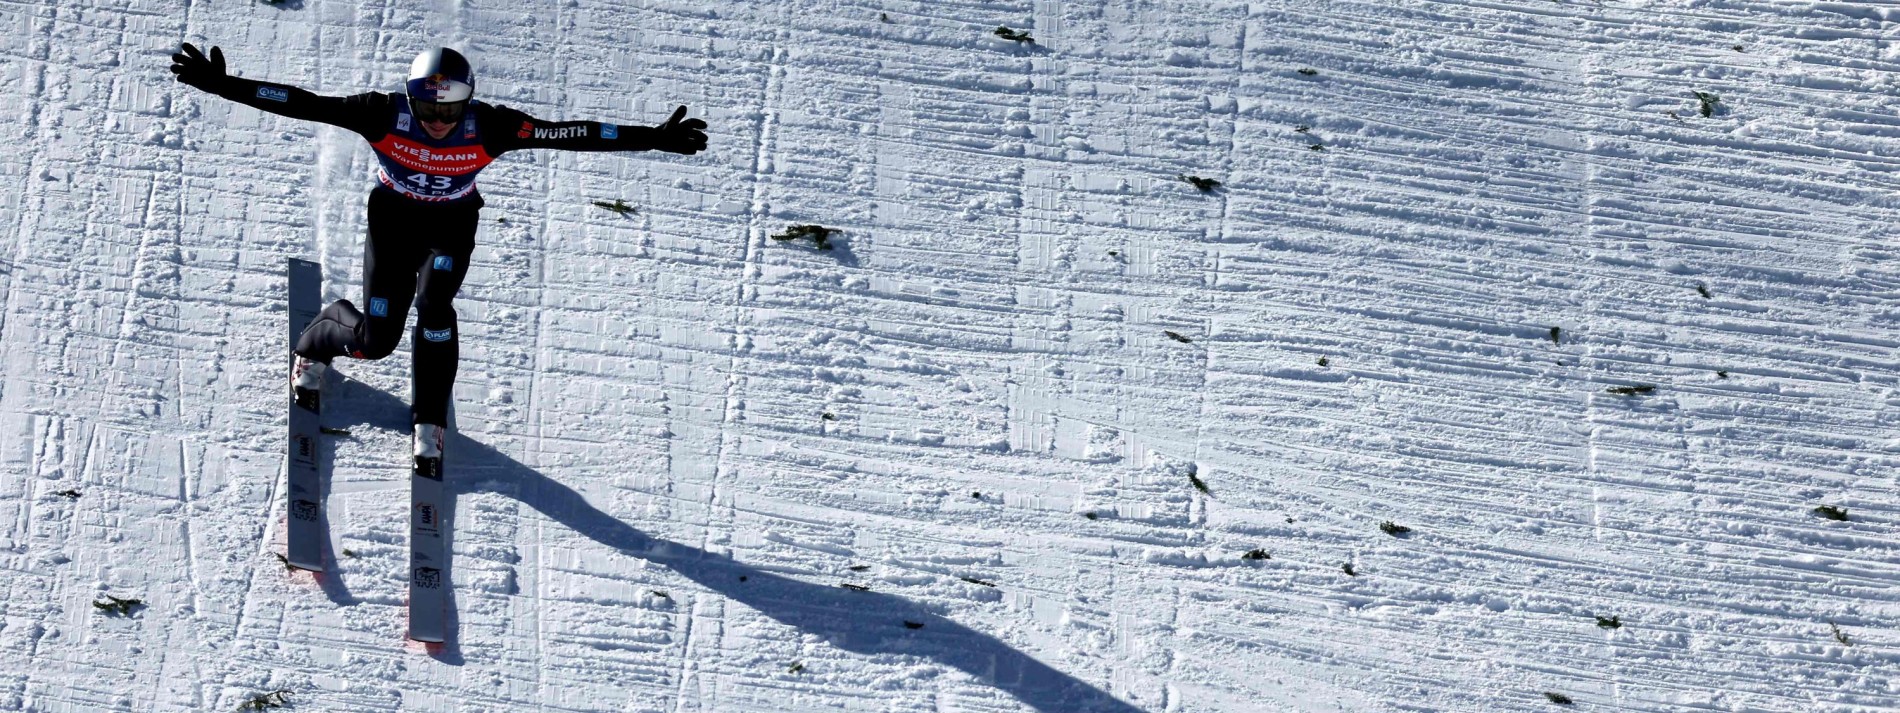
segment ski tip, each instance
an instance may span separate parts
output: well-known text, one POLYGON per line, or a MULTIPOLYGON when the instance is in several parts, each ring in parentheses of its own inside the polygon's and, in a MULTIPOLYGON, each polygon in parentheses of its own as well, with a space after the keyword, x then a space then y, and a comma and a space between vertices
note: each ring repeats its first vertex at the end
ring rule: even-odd
POLYGON ((319 563, 308 563, 291 560, 287 562, 288 566, 295 569, 317 573, 321 573, 325 571, 323 566, 319 563))
POLYGON ((426 645, 439 645, 445 643, 445 637, 431 634, 419 634, 412 631, 407 634, 407 638, 414 642, 426 645))

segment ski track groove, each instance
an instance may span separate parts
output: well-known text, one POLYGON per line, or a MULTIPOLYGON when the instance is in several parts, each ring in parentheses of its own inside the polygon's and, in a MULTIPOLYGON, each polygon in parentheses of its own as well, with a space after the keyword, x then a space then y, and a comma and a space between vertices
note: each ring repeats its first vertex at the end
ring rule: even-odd
MULTIPOLYGON (((534 261, 536 266, 534 328, 527 394, 528 421, 532 426, 531 437, 524 448, 524 462, 531 466, 538 465, 547 449, 548 425, 543 380, 549 376, 545 366, 553 359, 553 347, 548 343, 549 321, 552 317, 547 293, 550 287, 548 246, 553 234, 554 192, 550 189, 555 185, 554 170, 556 159, 536 156, 536 160, 546 160, 546 168, 536 172, 542 198, 536 217, 538 227, 534 261)), ((532 614, 534 627, 532 644, 536 708, 546 712, 549 687, 549 635, 546 618, 538 611, 532 614)), ((529 587, 536 601, 547 601, 549 583, 542 566, 548 550, 547 521, 537 518, 527 524, 528 531, 532 533, 532 562, 535 566, 529 587)), ((562 71, 562 96, 569 95, 568 74, 562 71)), ((567 9, 562 7, 555 22, 561 23, 567 9)))

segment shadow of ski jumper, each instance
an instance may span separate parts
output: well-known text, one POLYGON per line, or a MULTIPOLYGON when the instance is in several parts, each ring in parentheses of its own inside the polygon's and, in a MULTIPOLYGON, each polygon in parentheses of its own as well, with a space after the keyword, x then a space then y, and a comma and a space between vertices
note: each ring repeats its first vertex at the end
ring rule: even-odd
MULTIPOLYGON (((906 598, 886 593, 860 591, 803 581, 751 567, 724 555, 649 536, 593 506, 583 495, 490 447, 453 431, 446 447, 447 510, 452 514, 457 494, 488 492, 516 499, 557 522, 622 553, 668 567, 697 584, 807 634, 816 634, 840 649, 861 655, 892 654, 927 657, 984 681, 1042 713, 1138 713, 1142 710, 1013 648, 999 640, 937 614, 906 598), (924 624, 913 630, 905 621, 924 624)), ((350 384, 348 417, 370 425, 406 429, 408 408, 399 398, 358 383, 350 384)), ((430 652, 445 663, 460 664, 457 609, 451 588, 448 642, 430 652)), ((443 573, 450 579, 451 563, 443 573)))

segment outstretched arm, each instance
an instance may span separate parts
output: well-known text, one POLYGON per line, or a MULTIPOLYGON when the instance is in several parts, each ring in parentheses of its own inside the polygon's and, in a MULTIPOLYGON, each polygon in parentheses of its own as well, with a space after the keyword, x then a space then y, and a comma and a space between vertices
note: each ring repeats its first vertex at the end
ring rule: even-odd
POLYGON ((179 82, 232 101, 286 117, 335 125, 363 135, 371 141, 378 140, 386 131, 387 95, 371 93, 344 97, 320 96, 297 87, 235 77, 227 73, 221 48, 213 47, 209 57, 187 42, 173 58, 171 69, 179 82))
POLYGON ((483 125, 489 129, 483 144, 491 156, 518 149, 543 148, 579 151, 635 151, 656 150, 691 155, 706 148, 707 138, 703 130, 707 125, 702 119, 684 119, 687 108, 681 105, 667 122, 657 126, 626 126, 593 122, 552 122, 541 120, 507 107, 495 107, 491 118, 484 118, 483 125))

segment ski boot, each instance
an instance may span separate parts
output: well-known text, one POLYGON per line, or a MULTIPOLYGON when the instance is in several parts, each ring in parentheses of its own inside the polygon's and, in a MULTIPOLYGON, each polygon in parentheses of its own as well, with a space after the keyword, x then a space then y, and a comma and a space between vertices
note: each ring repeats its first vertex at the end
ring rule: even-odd
POLYGON ((318 412, 320 404, 320 392, 326 375, 329 368, 327 364, 298 356, 292 371, 296 405, 312 412, 318 412))
POLYGON ((415 470, 418 475, 438 480, 441 478, 442 460, 446 431, 443 427, 431 424, 415 424, 414 429, 414 448, 415 470))

